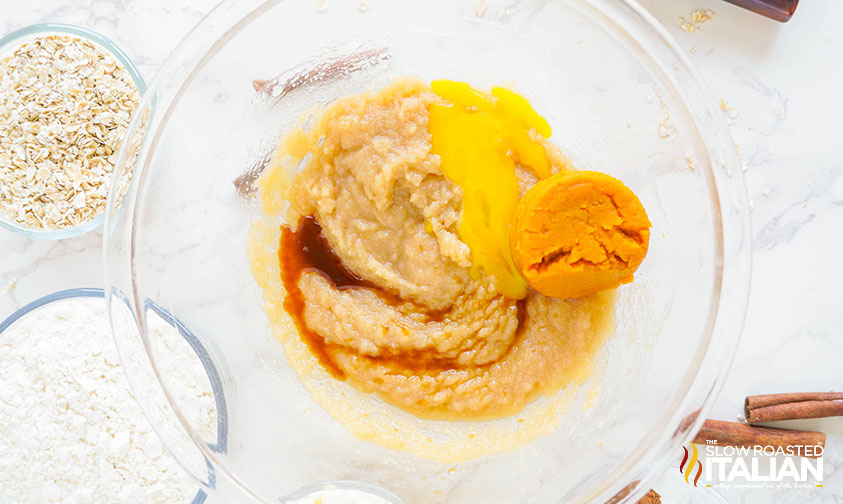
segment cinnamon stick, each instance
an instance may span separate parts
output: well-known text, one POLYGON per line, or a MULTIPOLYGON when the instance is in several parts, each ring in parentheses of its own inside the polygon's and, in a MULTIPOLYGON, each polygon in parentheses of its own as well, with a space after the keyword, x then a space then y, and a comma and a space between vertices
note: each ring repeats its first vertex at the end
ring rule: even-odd
POLYGON ((643 498, 639 500, 637 504, 661 504, 661 498, 660 494, 651 489, 643 498))
POLYGON ((823 392, 821 393, 790 393, 747 396, 745 403, 745 416, 748 423, 753 424, 780 420, 816 418, 835 416, 843 416, 843 393, 837 392, 823 392))
POLYGON ((775 448, 791 449, 794 455, 798 455, 813 458, 821 456, 824 449, 826 435, 820 432, 791 430, 752 426, 741 423, 716 420, 706 420, 695 438, 693 443, 706 444, 710 441, 715 441, 717 445, 725 445, 741 447, 768 446, 775 448), (817 445, 823 449, 816 450, 817 445))

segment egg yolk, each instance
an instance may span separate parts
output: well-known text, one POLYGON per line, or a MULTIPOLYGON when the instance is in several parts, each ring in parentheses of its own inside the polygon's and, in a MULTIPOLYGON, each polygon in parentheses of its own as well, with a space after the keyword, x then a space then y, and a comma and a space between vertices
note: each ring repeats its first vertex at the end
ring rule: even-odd
POLYGON ((462 189, 462 211, 457 230, 461 240, 469 246, 472 256, 471 274, 476 277, 481 269, 494 278, 497 290, 508 298, 521 299, 527 295, 528 284, 513 261, 510 248, 510 225, 520 196, 515 164, 519 164, 532 170, 539 179, 551 176, 551 166, 544 147, 536 138, 547 138, 552 134, 548 122, 536 112, 525 98, 504 87, 493 87, 489 94, 480 92, 463 82, 438 80, 431 83, 432 90, 444 101, 430 106, 429 130, 432 136, 432 152, 438 155, 445 176, 462 189))

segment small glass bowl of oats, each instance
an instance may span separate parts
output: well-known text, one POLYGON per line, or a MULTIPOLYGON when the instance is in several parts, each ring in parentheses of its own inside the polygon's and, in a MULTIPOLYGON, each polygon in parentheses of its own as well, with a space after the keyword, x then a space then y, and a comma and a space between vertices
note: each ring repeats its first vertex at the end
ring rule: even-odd
POLYGON ((0 226, 30 238, 59 239, 77 236, 97 228, 102 224, 111 175, 118 151, 146 85, 136 66, 118 46, 104 36, 82 27, 60 24, 39 24, 20 29, 0 38, 0 226))

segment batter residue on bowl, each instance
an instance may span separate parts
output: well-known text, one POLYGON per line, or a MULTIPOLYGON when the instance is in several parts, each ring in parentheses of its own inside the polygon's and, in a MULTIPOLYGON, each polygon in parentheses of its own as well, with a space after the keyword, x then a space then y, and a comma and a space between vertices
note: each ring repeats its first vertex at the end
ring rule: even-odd
POLYGON ((264 290, 267 311, 292 364, 302 376, 327 373, 364 393, 374 393, 390 404, 423 419, 482 420, 513 415, 539 396, 551 396, 567 384, 580 384, 589 373, 593 356, 613 330, 614 292, 610 290, 574 299, 553 299, 511 281, 508 241, 509 219, 519 198, 540 179, 574 168, 552 143, 525 99, 499 87, 489 103, 508 103, 506 109, 488 111, 487 122, 474 122, 466 140, 487 130, 500 132, 498 156, 485 158, 486 166, 497 163, 501 180, 483 188, 484 172, 454 174, 452 146, 435 139, 431 121, 440 120, 460 97, 453 93, 474 91, 451 83, 429 85, 417 79, 400 79, 376 92, 344 97, 317 113, 311 127, 288 132, 258 185, 263 214, 285 224, 272 230, 265 219, 253 227, 249 250, 255 277, 264 290), (469 199, 475 210, 498 204, 485 221, 473 214, 473 228, 466 228, 469 199), (302 362, 302 340, 312 354, 310 363, 302 362), (499 128, 523 128, 516 136, 499 128), (501 233, 495 231, 498 221, 506 223, 501 233), (485 267, 476 267, 482 251, 485 267), (511 183, 501 165, 511 171, 511 183))

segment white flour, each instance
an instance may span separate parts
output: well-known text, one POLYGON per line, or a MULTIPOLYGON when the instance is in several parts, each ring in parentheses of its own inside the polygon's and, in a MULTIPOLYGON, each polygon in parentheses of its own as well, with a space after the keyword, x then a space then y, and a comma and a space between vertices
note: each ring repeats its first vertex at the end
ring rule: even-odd
MULTIPOLYGON (((181 504, 191 502, 199 488, 165 451, 132 396, 111 337, 103 300, 98 298, 73 298, 51 303, 26 315, 0 335, 0 503, 4 495, 14 503, 111 504, 181 504)), ((196 372, 201 372, 201 364, 185 343, 182 355, 172 358, 174 365, 199 371, 183 373, 185 384, 172 384, 176 395, 189 403, 202 424, 215 422, 216 416, 214 401, 206 382, 196 381, 196 372)))

